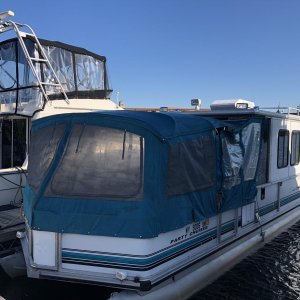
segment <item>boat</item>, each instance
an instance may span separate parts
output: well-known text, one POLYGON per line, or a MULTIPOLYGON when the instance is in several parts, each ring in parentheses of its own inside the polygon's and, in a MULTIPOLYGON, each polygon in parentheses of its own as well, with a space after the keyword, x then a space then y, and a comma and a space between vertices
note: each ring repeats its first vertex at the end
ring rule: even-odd
POLYGON ((9 11, 0 14, 0 33, 5 39, 0 42, 0 184, 0 208, 20 207, 23 198, 22 189, 26 182, 26 157, 28 152, 30 131, 32 120, 55 114, 74 112, 81 112, 99 110, 122 109, 110 100, 111 91, 108 81, 106 63, 106 57, 94 53, 82 48, 59 42, 39 39, 33 30, 29 25, 18 23, 7 19, 13 16, 13 12, 9 11))
POLYGON ((300 213, 300 151, 300 118, 298 109, 260 109, 252 101, 234 99, 213 102, 209 111, 196 111, 191 113, 169 112, 113 111, 55 115, 35 120, 32 126, 28 165, 28 179, 24 193, 24 207, 26 230, 18 233, 26 261, 27 275, 32 278, 77 282, 111 287, 119 290, 111 295, 111 299, 186 299, 220 275, 246 255, 298 220, 300 213))

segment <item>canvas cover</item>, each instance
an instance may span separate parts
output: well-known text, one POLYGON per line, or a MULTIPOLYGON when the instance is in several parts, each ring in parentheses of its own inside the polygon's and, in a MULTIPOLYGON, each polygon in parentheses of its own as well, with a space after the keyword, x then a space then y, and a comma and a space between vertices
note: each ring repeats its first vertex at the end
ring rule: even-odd
POLYGON ((34 230, 139 238, 150 238, 193 222, 205 219, 227 210, 252 202, 256 194, 256 177, 258 161, 261 149, 262 119, 252 117, 245 121, 229 122, 183 113, 154 113, 122 111, 57 115, 37 120, 33 122, 28 169, 28 183, 25 189, 24 206, 27 221, 34 230))
MULTIPOLYGON (((84 99, 86 98, 99 99, 109 98, 111 91, 108 83, 106 65, 106 58, 81 48, 58 42, 39 39, 44 51, 48 58, 69 99, 79 98, 84 99)), ((45 100, 36 78, 17 39, 15 38, 0 43, 0 114, 15 114, 27 116, 32 116, 35 112, 44 108, 45 100)), ((34 69, 38 77, 42 82, 51 83, 56 82, 51 71, 46 64, 35 60, 33 61, 34 69)), ((28 37, 23 39, 30 57, 37 58, 41 58, 36 46, 34 38, 28 37)), ((52 85, 46 85, 45 87, 47 94, 51 100, 58 99, 63 99, 61 91, 52 85)))

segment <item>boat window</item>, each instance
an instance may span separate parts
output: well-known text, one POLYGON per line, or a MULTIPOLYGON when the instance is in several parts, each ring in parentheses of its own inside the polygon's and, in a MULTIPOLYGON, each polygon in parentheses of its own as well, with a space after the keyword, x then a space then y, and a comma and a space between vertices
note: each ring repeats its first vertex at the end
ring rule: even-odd
POLYGON ((3 44, 0 48, 0 90, 7 90, 12 89, 17 87, 16 66, 16 44, 13 42, 3 44))
POLYGON ((90 56, 75 54, 75 58, 77 81, 77 87, 78 91, 87 90, 104 90, 104 63, 90 56))
POLYGON ((299 163, 300 155, 300 131, 292 131, 291 151, 290 165, 292 166, 300 164, 299 163))
POLYGON ((289 147, 289 131, 284 129, 280 129, 278 133, 278 143, 277 162, 277 167, 279 168, 283 168, 287 166, 288 165, 288 161, 289 151, 288 153, 289 147))
POLYGON ((240 184, 241 180, 240 174, 240 170, 243 164, 243 156, 242 149, 240 143, 240 137, 239 133, 226 132, 226 134, 222 139, 222 153, 223 175, 223 189, 230 189, 234 186, 240 184))
MULTIPOLYGON (((34 70, 31 69, 23 51, 17 39, 1 43, 0 48, 0 114, 14 114, 32 116, 34 112, 43 108, 45 99, 39 85, 39 81, 47 83, 43 85, 50 100, 61 99, 62 97, 60 89, 54 85, 57 81, 53 73, 44 61, 39 60, 42 56, 33 40, 29 38, 24 38, 23 40, 26 46, 29 56, 33 58, 32 62, 34 70)), ((70 99, 76 99, 95 98, 100 99, 108 97, 110 92, 108 84, 106 72, 105 59, 91 53, 91 55, 83 49, 83 54, 76 53, 80 48, 69 46, 66 48, 60 47, 60 43, 52 42, 43 41, 42 46, 57 76, 65 91, 70 99)))
POLYGON ((242 129, 242 141, 244 148, 244 154, 243 167, 244 179, 245 181, 254 179, 256 173, 259 155, 260 154, 261 130, 261 125, 258 123, 252 123, 242 129))
POLYGON ((26 145, 27 123, 27 119, 2 119, 0 122, 0 129, 1 145, 0 154, 1 152, 0 167, 3 168, 9 168, 13 167, 22 166, 26 156, 26 151, 27 143, 26 145))
POLYGON ((269 147, 270 127, 270 119, 266 119, 262 124, 264 127, 263 126, 263 131, 261 145, 261 151, 258 163, 258 167, 256 179, 257 185, 260 185, 268 182, 269 174, 268 175, 269 165, 269 147))
MULTIPOLYGON (((73 59, 72 52, 68 51, 64 49, 52 46, 43 46, 43 47, 58 78, 63 87, 66 92, 71 92, 75 91, 74 71, 73 66, 73 59)), ((45 82, 55 82, 55 79, 53 78, 53 74, 49 68, 44 68, 43 73, 44 78, 45 82)), ((56 93, 55 87, 49 87, 48 91, 49 93, 51 88, 53 93, 56 93)))
POLYGON ((212 134, 208 134, 198 138, 198 139, 186 141, 186 142, 170 145, 169 152, 168 173, 167 192, 169 196, 183 194, 200 190, 213 186, 216 176, 216 159, 214 138, 212 134))
POLYGON ((43 128, 31 134, 31 141, 29 149, 28 174, 28 182, 31 187, 36 190, 39 188, 46 173, 53 159, 58 146, 61 139, 64 133, 65 125, 60 125, 56 126, 51 126, 43 128))
MULTIPOLYGON (((27 87, 38 86, 38 83, 33 74, 28 63, 24 53, 23 51, 18 51, 17 67, 18 69, 18 87, 21 88, 27 87)), ((34 43, 30 40, 25 39, 24 42, 25 43, 29 53, 33 57, 38 55, 38 54, 35 50, 35 48, 34 43)), ((40 64, 36 62, 33 62, 33 63, 35 67, 35 71, 39 74, 40 74, 40 64)), ((31 99, 30 97, 26 98, 22 97, 22 101, 26 101, 27 98, 27 102, 31 99)), ((20 49, 21 47, 18 43, 18 48, 20 49)), ((27 93, 29 92, 28 90, 27 93)))
MULTIPOLYGON (((0 95, 1 113, 5 114, 8 113, 19 113, 25 115, 31 115, 35 111, 42 108, 43 104, 43 99, 39 89, 37 80, 35 79, 23 52, 19 43, 16 40, 11 42, 7 42, 0 45, 0 95)), ((24 43, 25 43, 30 56, 34 57, 35 50, 34 43, 30 40, 24 38, 24 43)), ((36 72, 40 75, 41 68, 40 64, 36 62, 33 62, 36 72)))
POLYGON ((86 197, 96 198, 98 197, 112 199, 128 199, 133 200, 142 198, 143 194, 143 170, 144 142, 143 138, 125 130, 78 124, 73 126, 62 160, 55 173, 51 183, 45 192, 49 196, 86 197))

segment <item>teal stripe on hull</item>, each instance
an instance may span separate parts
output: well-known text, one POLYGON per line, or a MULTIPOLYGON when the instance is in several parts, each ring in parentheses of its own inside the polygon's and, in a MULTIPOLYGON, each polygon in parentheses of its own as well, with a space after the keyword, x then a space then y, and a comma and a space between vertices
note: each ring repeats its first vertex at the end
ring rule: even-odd
POLYGON ((192 240, 186 242, 175 247, 158 254, 151 257, 146 258, 140 257, 133 258, 112 256, 100 255, 90 254, 92 253, 75 252, 63 250, 62 253, 62 259, 69 259, 76 260, 76 259, 101 262, 106 263, 116 263, 130 265, 146 266, 153 263, 157 262, 158 260, 165 259, 195 245, 200 245, 201 243, 205 243, 216 238, 217 234, 216 229, 213 229, 208 232, 203 234, 192 240))
MULTIPOLYGON (((98 262, 111 265, 116 264, 131 266, 145 267, 158 262, 180 254, 184 251, 189 251, 187 250, 208 242, 217 238, 217 229, 216 227, 204 233, 195 238, 190 238, 184 242, 174 247, 172 247, 166 250, 162 250, 157 254, 152 255, 148 256, 143 256, 127 257, 117 256, 116 254, 108 255, 97 254, 93 253, 79 252, 81 250, 73 251, 64 249, 62 252, 62 256, 63 262, 69 263, 84 262, 87 264, 95 262, 98 262)), ((277 202, 273 202, 257 210, 261 216, 265 215, 277 209, 277 202)), ((229 232, 234 230, 235 226, 235 221, 233 220, 222 225, 221 233, 222 235, 229 232)), ((299 198, 300 196, 300 192, 292 195, 281 199, 281 207, 299 198)))
MULTIPOLYGON (((276 201, 258 209, 259 215, 262 216, 267 214, 277 209, 278 202, 276 201)), ((300 198, 300 192, 298 192, 294 194, 283 198, 280 201, 280 207, 282 207, 299 198, 300 198)))

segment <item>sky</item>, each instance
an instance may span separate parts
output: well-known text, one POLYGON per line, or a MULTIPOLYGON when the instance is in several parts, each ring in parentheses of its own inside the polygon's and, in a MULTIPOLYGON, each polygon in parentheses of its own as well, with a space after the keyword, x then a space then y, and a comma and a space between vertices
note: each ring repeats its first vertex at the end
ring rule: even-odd
POLYGON ((106 56, 110 82, 114 91, 112 99, 117 102, 117 91, 120 99, 124 101, 126 107, 190 107, 190 100, 194 98, 202 98, 202 107, 208 107, 213 100, 241 98, 253 101, 260 107, 273 106, 288 106, 295 107, 300 105, 300 1, 296 0, 105 0, 86 0, 82 1, 66 0, 0 0, 0 11, 12 10, 16 13, 12 20, 32 26, 39 38, 55 40, 85 48, 98 54, 106 56))

